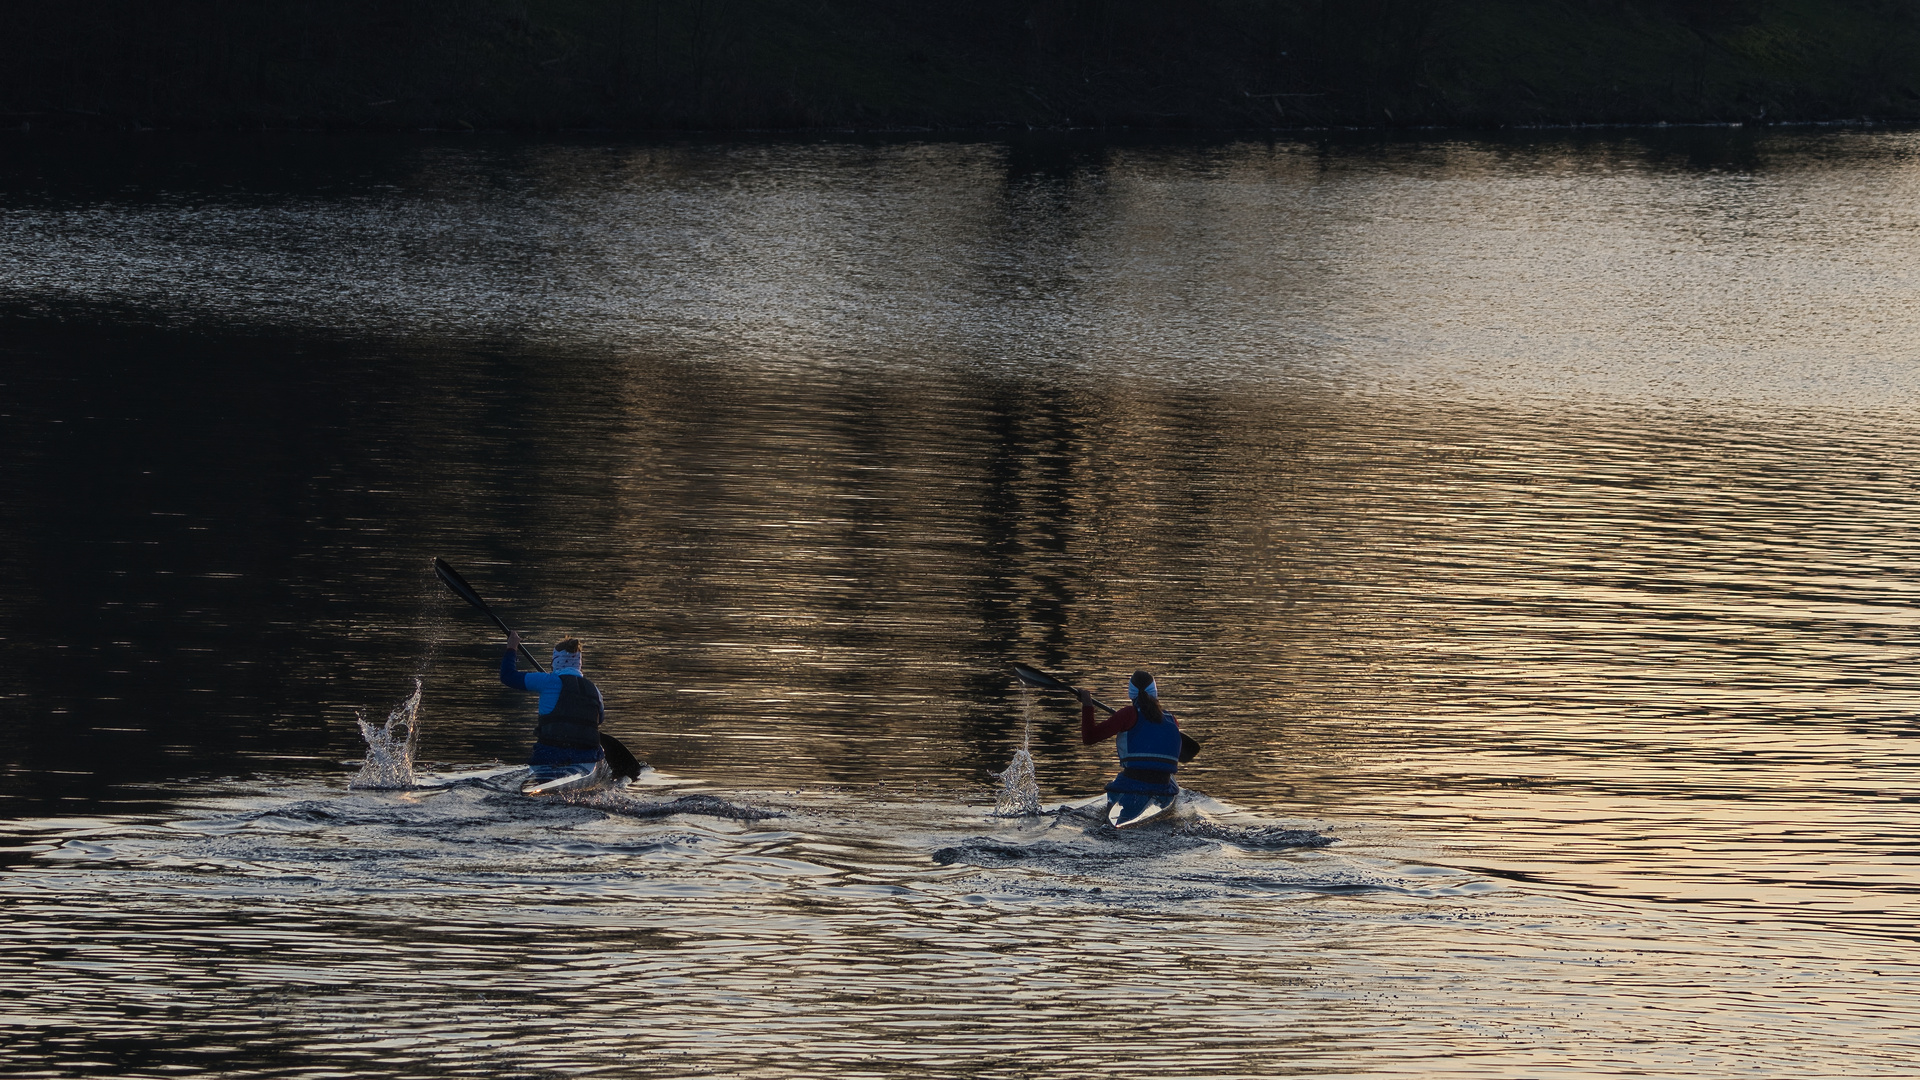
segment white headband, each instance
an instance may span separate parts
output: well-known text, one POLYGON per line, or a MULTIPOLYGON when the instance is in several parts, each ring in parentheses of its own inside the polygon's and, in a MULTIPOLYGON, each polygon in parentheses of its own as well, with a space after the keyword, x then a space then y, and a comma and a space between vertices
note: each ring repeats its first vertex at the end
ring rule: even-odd
POLYGON ((580 672, 582 657, 581 652, 568 652, 555 649, 552 654, 552 669, 556 674, 569 669, 576 673, 580 672))

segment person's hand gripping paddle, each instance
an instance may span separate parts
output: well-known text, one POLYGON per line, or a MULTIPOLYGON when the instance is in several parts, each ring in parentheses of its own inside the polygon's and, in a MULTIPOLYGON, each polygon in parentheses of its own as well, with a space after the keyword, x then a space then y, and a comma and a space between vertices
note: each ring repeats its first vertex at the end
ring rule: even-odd
MULTIPOLYGON (((445 560, 434 558, 434 569, 437 576, 454 592, 489 618, 505 633, 512 635, 513 631, 492 610, 476 591, 445 560)), ((607 759, 607 763, 614 776, 632 780, 639 777, 641 766, 637 759, 614 737, 604 731, 599 733, 599 738, 607 759)), ((519 651, 537 671, 545 672, 545 668, 524 644, 519 644, 519 651)))

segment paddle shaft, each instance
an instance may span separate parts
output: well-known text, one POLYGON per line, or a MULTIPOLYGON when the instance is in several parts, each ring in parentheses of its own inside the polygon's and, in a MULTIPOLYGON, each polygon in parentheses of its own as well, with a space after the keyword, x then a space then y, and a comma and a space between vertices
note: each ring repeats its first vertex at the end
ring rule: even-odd
MULTIPOLYGON (((466 581, 445 562, 435 558, 435 573, 456 593, 489 618, 505 633, 510 635, 514 632, 490 607, 466 581)), ((520 652, 537 671, 544 673, 546 669, 529 649, 522 642, 518 647, 520 652)))
MULTIPOLYGON (((1089 695, 1087 700, 1092 704, 1106 713, 1106 714, 1111 715, 1117 711, 1115 708, 1089 695)), ((1068 689, 1070 693, 1078 694, 1078 690, 1068 689)))
MULTIPOLYGON (((518 644, 519 651, 534 667, 538 671, 543 673, 547 670, 523 642, 518 644)), ((510 635, 514 632, 496 615, 489 608, 482 604, 479 609, 489 616, 502 630, 510 635)))
MULTIPOLYGON (((1087 699, 1091 704, 1104 711, 1106 714, 1111 715, 1117 711, 1115 708, 1089 695, 1087 699)), ((1079 691, 1069 687, 1068 692, 1078 695, 1079 691)))

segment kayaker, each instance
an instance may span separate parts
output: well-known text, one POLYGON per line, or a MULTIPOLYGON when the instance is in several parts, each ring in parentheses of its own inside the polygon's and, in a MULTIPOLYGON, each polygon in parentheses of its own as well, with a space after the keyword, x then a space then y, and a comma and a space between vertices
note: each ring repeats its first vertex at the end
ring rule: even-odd
POLYGON ((1081 732, 1084 745, 1114 738, 1122 770, 1105 789, 1107 793, 1169 797, 1178 796, 1179 788, 1171 779, 1179 767, 1183 741, 1173 714, 1162 709, 1153 675, 1142 669, 1132 675, 1127 692, 1131 703, 1098 722, 1092 695, 1086 690, 1076 691, 1082 705, 1081 732))
POLYGON ((583 649, 577 638, 568 637, 554 645, 550 673, 518 671, 517 657, 521 642, 517 631, 509 631, 506 650, 500 664, 500 680, 507 686, 540 694, 535 742, 527 762, 533 772, 527 783, 540 783, 591 769, 605 757, 598 730, 604 718, 604 700, 596 685, 582 675, 583 649))

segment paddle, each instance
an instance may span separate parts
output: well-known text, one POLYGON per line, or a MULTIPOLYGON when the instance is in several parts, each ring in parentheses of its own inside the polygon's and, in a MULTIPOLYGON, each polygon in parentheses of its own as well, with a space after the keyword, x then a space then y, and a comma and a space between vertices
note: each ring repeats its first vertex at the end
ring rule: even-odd
MULTIPOLYGON (((1024 665, 1016 664, 1012 666, 1016 675, 1022 682, 1039 689, 1078 695, 1077 689, 1063 681, 1038 670, 1024 665)), ((1091 699, 1093 704, 1108 714, 1114 713, 1116 709, 1096 699, 1091 699)))
MULTIPOLYGON (((473 588, 445 561, 437 557, 433 560, 435 573, 450 589, 489 618, 505 633, 513 632, 492 610, 473 588)), ((615 776, 636 780, 639 776, 641 765, 631 752, 609 733, 601 732, 599 736, 610 769, 615 776)), ((523 642, 518 649, 537 670, 544 673, 546 669, 523 642)))
MULTIPOLYGON (((1024 683, 1038 689, 1077 695, 1079 691, 1068 683, 1026 665, 1014 664, 1013 669, 1017 677, 1024 683)), ((1193 760, 1200 752, 1201 744, 1186 733, 1181 732, 1182 749, 1178 759, 1183 763, 1193 760)), ((1088 697, 1092 704, 1111 715, 1117 710, 1094 698, 1088 697)))

